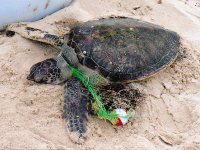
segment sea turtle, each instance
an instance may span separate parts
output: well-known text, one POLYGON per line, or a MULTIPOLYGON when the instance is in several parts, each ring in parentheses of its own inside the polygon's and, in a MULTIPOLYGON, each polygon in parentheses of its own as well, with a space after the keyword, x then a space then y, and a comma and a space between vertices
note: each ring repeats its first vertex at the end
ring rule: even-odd
POLYGON ((143 80, 157 73, 173 63, 177 56, 180 43, 180 38, 178 34, 174 32, 157 25, 136 19, 130 18, 104 18, 106 19, 93 20, 73 26, 68 34, 62 39, 55 35, 50 34, 37 29, 26 27, 24 31, 21 35, 27 38, 51 44, 61 49, 61 53, 57 57, 53 58, 47 59, 32 66, 30 70, 30 73, 27 78, 38 83, 58 84, 66 81, 64 98, 65 102, 65 118, 68 122, 68 128, 71 132, 78 133, 78 139, 83 138, 86 131, 86 106, 85 99, 87 99, 87 91, 77 79, 70 77, 72 76, 69 65, 77 68, 87 75, 89 80, 96 88, 111 83, 129 83, 133 81, 143 80))

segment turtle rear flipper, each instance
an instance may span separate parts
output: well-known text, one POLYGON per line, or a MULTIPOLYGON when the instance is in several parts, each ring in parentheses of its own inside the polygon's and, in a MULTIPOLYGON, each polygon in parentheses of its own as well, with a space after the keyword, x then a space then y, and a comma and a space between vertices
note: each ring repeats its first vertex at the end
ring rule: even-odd
POLYGON ((21 35, 22 37, 36 41, 38 41, 44 43, 49 44, 57 48, 61 49, 61 47, 63 44, 63 39, 56 35, 50 34, 48 32, 40 30, 40 29, 30 27, 26 24, 20 23, 22 24, 14 24, 9 26, 6 30, 8 32, 13 31, 11 32, 15 32, 21 35))
POLYGON ((64 101, 64 119, 66 120, 67 124, 67 128, 68 134, 72 141, 76 143, 83 143, 86 138, 86 132, 87 114, 88 116, 87 109, 87 105, 88 93, 86 88, 84 88, 84 87, 78 79, 74 78, 68 80, 65 86, 64 101))

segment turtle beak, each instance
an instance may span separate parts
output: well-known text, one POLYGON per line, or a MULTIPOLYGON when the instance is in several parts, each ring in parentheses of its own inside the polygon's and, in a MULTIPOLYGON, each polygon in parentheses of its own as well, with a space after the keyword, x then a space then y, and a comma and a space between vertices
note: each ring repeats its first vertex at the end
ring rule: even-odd
POLYGON ((27 77, 27 80, 31 80, 31 78, 29 74, 27 77))
POLYGON ((28 77, 25 79, 30 80, 31 79, 30 76, 26 76, 28 77))

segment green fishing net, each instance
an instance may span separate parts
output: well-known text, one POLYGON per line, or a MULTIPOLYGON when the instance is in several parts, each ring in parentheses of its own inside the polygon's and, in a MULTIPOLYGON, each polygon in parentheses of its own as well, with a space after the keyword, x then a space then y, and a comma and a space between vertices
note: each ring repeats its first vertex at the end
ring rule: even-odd
MULTIPOLYGON (((77 78, 81 81, 91 94, 93 98, 92 105, 93 109, 97 112, 99 118, 109 120, 112 124, 116 124, 117 120, 117 118, 122 117, 120 116, 114 112, 107 112, 107 111, 102 103, 102 101, 100 100, 102 100, 101 96, 96 93, 93 86, 90 82, 89 78, 82 73, 82 72, 75 68, 71 66, 69 66, 70 70, 71 70, 72 76, 76 77, 77 78)), ((126 115, 125 117, 127 117, 126 115)))

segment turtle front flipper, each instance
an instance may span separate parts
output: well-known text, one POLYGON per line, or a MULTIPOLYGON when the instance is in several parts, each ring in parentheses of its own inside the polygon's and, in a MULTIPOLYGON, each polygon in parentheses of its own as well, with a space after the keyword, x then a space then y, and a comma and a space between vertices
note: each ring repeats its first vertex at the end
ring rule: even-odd
POLYGON ((36 28, 30 27, 26 24, 24 23, 19 23, 17 24, 13 24, 9 26, 8 27, 6 30, 8 32, 10 31, 15 32, 22 36, 23 37, 31 40, 38 41, 44 43, 49 44, 59 49, 60 49, 63 44, 63 39, 56 35, 54 35, 36 28))
POLYGON ((64 119, 66 120, 67 124, 67 129, 69 136, 73 142, 78 143, 78 144, 83 143, 86 138, 86 131, 87 117, 88 113, 87 112, 87 99, 89 94, 86 88, 84 88, 84 87, 78 79, 74 78, 72 78, 66 82, 64 96, 64 119))

